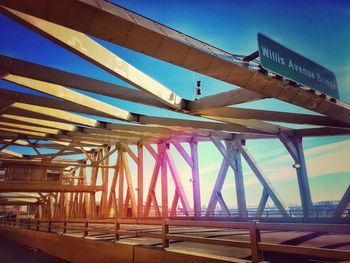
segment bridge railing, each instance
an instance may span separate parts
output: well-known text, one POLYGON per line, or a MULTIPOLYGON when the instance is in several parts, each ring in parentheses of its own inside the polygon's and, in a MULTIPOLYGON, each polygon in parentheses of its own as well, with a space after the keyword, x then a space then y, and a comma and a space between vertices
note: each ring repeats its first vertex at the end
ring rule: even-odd
MULTIPOLYGON (((180 210, 176 211, 174 214, 169 212, 167 216, 172 218, 179 217, 219 217, 242 218, 283 218, 283 216, 278 209, 266 209, 261 213, 259 213, 255 210, 251 209, 243 213, 236 210, 230 210, 229 213, 226 211, 222 211, 218 210, 214 211, 200 211, 196 212, 192 211, 184 212, 180 210)), ((317 208, 308 211, 308 218, 331 218, 335 217, 336 213, 335 209, 325 208, 317 208)), ((290 209, 286 211, 290 218, 303 218, 305 217, 303 209, 290 209)), ((350 209, 345 209, 340 217, 344 218, 350 218, 350 209)), ((159 214, 154 211, 150 211, 148 215, 150 217, 159 217, 159 214)))
MULTIPOLYGON (((231 209, 229 212, 225 211, 217 210, 209 212, 205 210, 195 212, 193 211, 187 211, 186 213, 180 209, 173 213, 169 212, 166 217, 171 218, 216 218, 220 217, 225 218, 233 218, 258 219, 274 219, 283 218, 283 216, 278 209, 273 208, 269 208, 260 213, 255 209, 249 209, 245 213, 239 212, 235 209, 231 209)), ((331 208, 314 208, 316 209, 309 210, 306 218, 302 209, 292 209, 286 210, 289 218, 296 219, 301 219, 301 220, 305 218, 312 219, 322 219, 341 218, 350 219, 350 209, 345 209, 340 216, 336 214, 336 210, 331 208)), ((164 217, 163 215, 161 216, 154 211, 150 211, 147 217, 157 218, 164 217)), ((16 214, 6 213, 0 211, 0 217, 16 217, 16 214)))
POLYGON ((171 245, 171 241, 180 241, 251 249, 252 259, 253 262, 259 262, 263 261, 263 252, 273 252, 300 255, 311 257, 341 260, 350 260, 350 250, 333 249, 294 245, 289 245, 267 242, 264 241, 264 234, 268 231, 292 231, 312 233, 315 232, 322 234, 332 233, 337 234, 350 234, 350 225, 312 224, 284 223, 266 223, 253 220, 248 222, 208 221, 170 219, 147 219, 125 218, 110 219, 90 220, 73 219, 65 220, 48 220, 32 219, 0 218, 0 224, 6 226, 63 234, 69 234, 80 235, 85 238, 93 234, 112 234, 114 242, 118 242, 122 236, 129 236, 155 238, 161 240, 161 245, 165 249, 171 245), (178 234, 173 232, 173 227, 186 227, 224 229, 230 230, 234 229, 239 230, 246 231, 249 236, 249 240, 232 240, 217 238, 199 237, 187 232, 186 234, 178 234), (129 228, 135 225, 140 225, 155 226, 144 230, 130 229, 126 228, 122 229, 122 225, 128 226, 129 228))

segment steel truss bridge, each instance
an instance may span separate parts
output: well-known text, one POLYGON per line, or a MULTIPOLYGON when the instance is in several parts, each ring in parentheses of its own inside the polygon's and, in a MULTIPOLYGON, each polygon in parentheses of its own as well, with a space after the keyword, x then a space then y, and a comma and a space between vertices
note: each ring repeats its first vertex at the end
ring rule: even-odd
MULTIPOLYGON (((67 222, 76 222, 85 237, 90 230, 87 222, 112 224, 110 232, 117 241, 121 235, 132 233, 119 228, 122 221, 131 224, 159 225, 163 230, 152 237, 162 238, 162 248, 169 247, 169 240, 175 240, 252 248, 252 261, 262 261, 262 251, 267 250, 293 253, 325 257, 329 255, 337 260, 349 258, 349 251, 325 249, 308 254, 304 248, 276 247, 270 244, 260 244, 260 230, 321 231, 348 234, 348 227, 309 225, 287 225, 282 222, 296 222, 270 181, 246 145, 247 140, 273 139, 281 141, 293 160, 297 178, 304 222, 320 222, 311 218, 319 217, 312 202, 302 142, 305 137, 350 135, 350 105, 341 101, 262 69, 255 55, 241 56, 231 54, 116 5, 100 0, 44 0, 36 1, 0 0, 0 12, 136 88, 132 89, 101 80, 6 56, 0 55, 0 77, 4 80, 51 96, 46 97, 0 88, 0 162, 6 167, 44 167, 48 170, 59 167, 62 171, 58 183, 28 180, 31 170, 26 170, 14 181, 2 178, 0 185, 2 207, 34 206, 32 218, 21 219, 2 216, 3 225, 26 226, 40 230, 40 222, 46 222, 51 233, 51 224, 63 223, 62 233, 66 233, 67 222), (95 41, 92 36, 140 53, 239 87, 231 90, 194 100, 184 99, 167 87, 138 69, 95 41), (198 157, 198 144, 210 141, 223 157, 206 211, 202 211, 200 183, 200 165, 198 157), (246 229, 250 231, 250 243, 185 237, 169 233, 169 227, 176 226, 246 229), (84 91, 184 114, 182 118, 159 117, 130 112, 74 90, 84 91), (252 215, 247 208, 242 168, 243 157, 264 189, 257 209, 252 215), (267 99, 272 98, 313 111, 318 115, 238 108, 233 105, 267 99), (238 212, 232 215, 221 193, 229 169, 233 169, 238 212), (170 149, 176 150, 188 165, 191 172, 192 196, 187 195, 170 149), (281 225, 255 222, 235 223, 231 221, 255 219, 263 220, 265 208, 269 197, 276 207, 281 225), (144 181, 144 160, 145 151, 155 160, 149 186, 144 181), (9 146, 31 147, 37 154, 29 155, 9 150, 9 146), (312 125, 312 128, 289 128, 282 123, 312 125), (171 177, 175 190, 173 196, 169 196, 168 185, 171 177), (137 167, 137 174, 133 176, 130 161, 137 167), (40 149, 48 149, 56 152, 47 154, 40 153, 40 149), (105 121, 100 118, 122 121, 118 123, 105 121), (158 180, 161 193, 156 194, 158 180), (194 120, 185 115, 200 117, 194 120), (84 159, 73 158, 84 154, 84 159), (70 160, 63 156, 74 156, 70 160)), ((350 190, 349 186, 336 208, 324 223, 347 223, 350 190)), ((133 235, 142 235, 135 230, 133 235)))

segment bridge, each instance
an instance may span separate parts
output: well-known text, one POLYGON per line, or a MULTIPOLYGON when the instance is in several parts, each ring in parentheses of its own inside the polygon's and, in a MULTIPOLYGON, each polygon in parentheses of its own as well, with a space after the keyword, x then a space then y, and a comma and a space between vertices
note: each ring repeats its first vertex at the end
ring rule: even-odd
MULTIPOLYGON (((3 81, 34 91, 30 92, 0 88, 0 235, 71 262, 179 262, 185 260, 196 262, 253 262, 272 261, 301 262, 350 259, 350 209, 350 185, 336 206, 328 211, 315 207, 312 197, 303 146, 303 138, 342 135, 350 135, 350 106, 337 97, 282 76, 263 67, 259 58, 259 52, 245 55, 231 54, 110 2, 87 0, 47 0, 27 2, 18 0, 0 0, 1 13, 124 82, 126 86, 0 54, 0 76, 3 81), (99 39, 194 72, 222 81, 233 86, 231 90, 191 100, 183 98, 169 88, 121 58, 94 39, 99 39), (290 156, 297 181, 301 205, 299 209, 289 209, 250 149, 250 145, 266 139, 280 142, 290 156), (213 145, 221 157, 221 164, 210 193, 201 190, 201 167, 199 146, 208 143, 213 145), (263 101, 268 99, 275 99, 312 111, 314 114, 298 113, 238 107, 242 103, 263 101), (262 187, 260 201, 255 209, 247 205, 245 184, 243 174, 243 161, 262 187), (230 208, 223 194, 225 180, 230 172, 234 174, 236 209, 230 208), (142 111, 134 112, 115 105, 105 98, 133 102, 142 111), (190 178, 190 189, 186 188, 184 168, 190 178), (160 114, 148 114, 148 106, 158 109, 160 114), (204 195, 210 196, 207 206, 202 203, 204 195), (36 153, 30 154, 22 149, 31 149, 36 153), (269 200, 273 203, 273 208, 266 207, 269 200), (179 167, 179 159, 186 167, 179 167)), ((195 92, 200 95, 200 81, 195 92)))

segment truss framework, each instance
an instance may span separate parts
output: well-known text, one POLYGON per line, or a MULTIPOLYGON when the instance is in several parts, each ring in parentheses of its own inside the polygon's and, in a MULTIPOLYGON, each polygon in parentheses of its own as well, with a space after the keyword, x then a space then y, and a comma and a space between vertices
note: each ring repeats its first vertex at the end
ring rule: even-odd
MULTIPOLYGON (((294 160, 302 205, 305 217, 309 216, 313 208, 301 138, 309 136, 350 135, 350 106, 333 98, 318 95, 306 87, 298 87, 287 81, 258 70, 253 63, 242 57, 230 54, 127 10, 103 1, 73 1, 43 0, 29 3, 17 0, 0 0, 0 11, 11 18, 122 80, 134 86, 137 90, 22 60, 0 55, 0 77, 4 80, 49 95, 49 98, 0 88, 0 161, 5 162, 25 162, 29 164, 65 164, 67 168, 62 185, 0 183, 0 192, 38 192, 37 216, 41 218, 98 218, 131 216, 136 217, 150 216, 153 212, 156 216, 192 216, 213 215, 218 203, 227 214, 231 213, 221 193, 228 169, 233 168, 235 179, 238 215, 244 217, 247 212, 241 157, 247 162, 262 186, 262 195, 256 216, 261 216, 269 197, 283 216, 288 217, 285 206, 266 176, 244 144, 245 140, 272 138, 280 140, 294 160), (89 35, 93 36, 147 55, 238 86, 229 91, 192 101, 182 98, 169 88, 150 77, 92 39, 89 35), (198 144, 203 141, 211 141, 224 158, 206 212, 201 211, 200 170, 198 155, 198 144), (160 117, 131 112, 79 92, 72 89, 81 90, 172 111, 183 113, 183 118, 160 117), (260 100, 274 98, 314 111, 319 115, 289 113, 267 110, 243 109, 232 105, 260 100), (191 169, 192 199, 187 195, 179 172, 173 159, 170 147, 174 147, 191 169), (144 148, 154 158, 155 163, 146 199, 144 201, 144 148), (7 148, 11 146, 19 146, 33 148, 36 155, 26 155, 7 148), (170 207, 168 193, 169 173, 175 188, 170 207), (134 183, 128 159, 133 161, 137 168, 137 179, 134 183), (317 126, 312 128, 287 128, 283 123, 317 126), (159 173, 160 177, 161 193, 158 197, 156 190, 159 173), (43 148, 56 151, 55 153, 42 153, 43 148), (182 147, 185 143, 189 145, 190 154, 182 147), (199 117, 195 121, 185 115, 199 117), (131 146, 136 146, 137 154, 132 151, 131 146), (70 160, 62 156, 77 156, 70 160), (116 164, 110 163, 114 155, 116 164), (112 121, 101 121, 101 117, 112 121), (109 30, 118 26, 119 30, 109 30)), ((349 202, 348 190, 338 206, 336 215, 340 217, 349 202)))

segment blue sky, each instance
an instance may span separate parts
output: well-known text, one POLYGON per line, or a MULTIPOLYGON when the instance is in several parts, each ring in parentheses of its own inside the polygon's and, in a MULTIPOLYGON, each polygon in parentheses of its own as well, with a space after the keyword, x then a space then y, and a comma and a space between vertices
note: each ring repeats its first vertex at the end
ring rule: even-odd
MULTIPOLYGON (((350 3, 345 1, 214 1, 148 1, 124 0, 113 2, 229 52, 247 55, 257 50, 257 32, 263 33, 284 45, 335 72, 337 79, 341 100, 350 103, 350 3)), ((116 83, 129 86, 102 70, 5 17, 0 15, 0 27, 2 39, 0 43, 0 53, 6 55, 116 83)), ((330 137, 304 139, 312 193, 315 201, 327 199, 339 199, 350 182, 349 150, 341 148, 348 143, 348 137, 330 137), (316 162, 322 162, 328 174, 321 173, 316 162)), ((248 146, 267 172, 278 192, 286 203, 299 203, 295 171, 290 169, 292 162, 280 143, 276 141, 248 142, 248 146), (276 162, 272 166, 271 161, 285 155, 276 162), (283 174, 278 177, 278 170, 283 174)), ((184 98, 194 99, 192 84, 193 73, 189 71, 145 56, 97 39, 94 39, 124 59, 170 88, 184 98)), ((222 158, 208 142, 200 146, 200 159, 202 163, 202 187, 209 193, 214 181, 222 158), (214 154, 209 156, 209 152, 214 154)), ((150 115, 178 116, 174 113, 166 113, 161 110, 92 94, 90 95, 127 110, 139 113, 146 113, 150 115)), ((201 80, 203 84, 203 96, 231 89, 234 86, 194 73, 195 80, 201 80)), ((261 189, 254 177, 244 163, 248 205, 257 204, 261 189)), ((288 104, 271 100, 267 100, 240 106, 284 111, 309 112, 288 104)), ((223 194, 230 207, 235 205, 233 178, 232 173, 228 178, 223 194)), ((176 159, 186 179, 188 172, 178 156, 176 159)), ((0 81, 1 87, 24 90, 17 86, 0 81)), ((208 200, 207 194, 202 197, 204 203, 208 200)))

